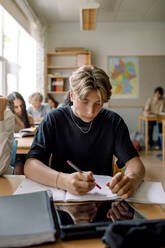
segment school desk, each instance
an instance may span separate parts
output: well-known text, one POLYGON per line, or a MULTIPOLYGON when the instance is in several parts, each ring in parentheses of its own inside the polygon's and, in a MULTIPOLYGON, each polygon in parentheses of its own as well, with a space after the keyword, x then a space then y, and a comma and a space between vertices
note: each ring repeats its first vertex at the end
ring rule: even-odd
POLYGON ((16 153, 19 154, 27 154, 29 151, 34 138, 34 136, 32 136, 28 137, 16 138, 17 142, 17 149, 16 153))
MULTIPOLYGON (((81 240, 71 241, 59 242, 54 244, 50 244, 37 246, 37 248, 86 248, 103 248, 106 246, 102 243, 102 239, 89 239, 87 240, 81 240)), ((24 177, 25 176, 14 175, 10 175, 8 176, 0 177, 0 196, 7 195, 11 195, 17 188, 22 181, 24 177)), ((133 204, 141 213, 149 219, 165 218, 165 211, 162 206, 151 204, 133 204)), ((33 248, 35 248, 34 245, 33 248)))
POLYGON ((145 123, 145 153, 147 156, 148 152, 148 146, 149 138, 148 133, 149 121, 157 121, 157 115, 150 115, 146 116, 148 115, 141 115, 143 114, 139 115, 138 124, 138 131, 141 132, 142 132, 142 122, 144 119, 145 123))

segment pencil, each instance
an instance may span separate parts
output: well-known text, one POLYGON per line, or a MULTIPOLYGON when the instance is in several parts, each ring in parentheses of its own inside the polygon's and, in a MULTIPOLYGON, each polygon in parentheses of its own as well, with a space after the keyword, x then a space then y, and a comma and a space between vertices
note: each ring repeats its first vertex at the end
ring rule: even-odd
MULTIPOLYGON (((76 165, 71 162, 72 161, 67 160, 67 162, 74 170, 75 168, 75 171, 82 173, 83 171, 79 169, 76 165)), ((96 186, 100 189, 101 189, 101 185, 100 187, 97 183, 96 186)))

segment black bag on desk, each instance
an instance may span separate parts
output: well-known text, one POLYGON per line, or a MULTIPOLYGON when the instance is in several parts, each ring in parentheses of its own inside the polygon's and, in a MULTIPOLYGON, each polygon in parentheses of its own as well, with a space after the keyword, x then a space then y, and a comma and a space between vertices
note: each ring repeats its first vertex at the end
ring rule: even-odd
POLYGON ((39 192, 25 194, 4 196, 0 197, 0 247, 22 247, 41 244, 44 243, 55 242, 59 234, 58 228, 58 224, 55 213, 52 198, 49 191, 41 191, 39 192))
POLYGON ((153 248, 159 248, 163 246, 165 246, 165 220, 160 219, 158 220, 129 220, 112 223, 109 225, 103 237, 103 241, 111 248, 144 248, 148 247, 153 248))

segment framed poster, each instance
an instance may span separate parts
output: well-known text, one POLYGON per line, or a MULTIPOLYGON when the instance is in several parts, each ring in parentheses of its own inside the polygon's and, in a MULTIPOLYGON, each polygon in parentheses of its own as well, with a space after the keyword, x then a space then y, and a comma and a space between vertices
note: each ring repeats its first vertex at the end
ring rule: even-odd
POLYGON ((129 56, 109 56, 108 59, 108 69, 112 85, 112 99, 134 99, 138 98, 139 94, 139 57, 129 56))

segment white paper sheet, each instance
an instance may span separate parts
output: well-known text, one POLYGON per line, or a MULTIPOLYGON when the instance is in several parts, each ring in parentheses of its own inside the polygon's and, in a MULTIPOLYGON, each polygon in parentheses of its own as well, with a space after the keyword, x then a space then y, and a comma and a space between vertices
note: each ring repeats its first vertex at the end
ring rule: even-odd
MULTIPOLYGON (((111 177, 107 176, 94 175, 96 180, 96 183, 101 186, 101 189, 100 189, 96 187, 85 195, 79 195, 81 196, 71 194, 68 192, 58 189, 40 184, 29 179, 25 178, 17 189, 14 194, 20 194, 33 192, 46 190, 50 190, 53 194, 53 200, 56 201, 99 201, 104 200, 115 199, 119 197, 117 195, 112 193, 106 185, 107 182, 111 180, 111 177)), ((162 186, 161 182, 149 182, 145 181, 147 182, 143 182, 133 196, 127 199, 127 201, 139 203, 160 204, 165 204, 165 193, 162 186)))

